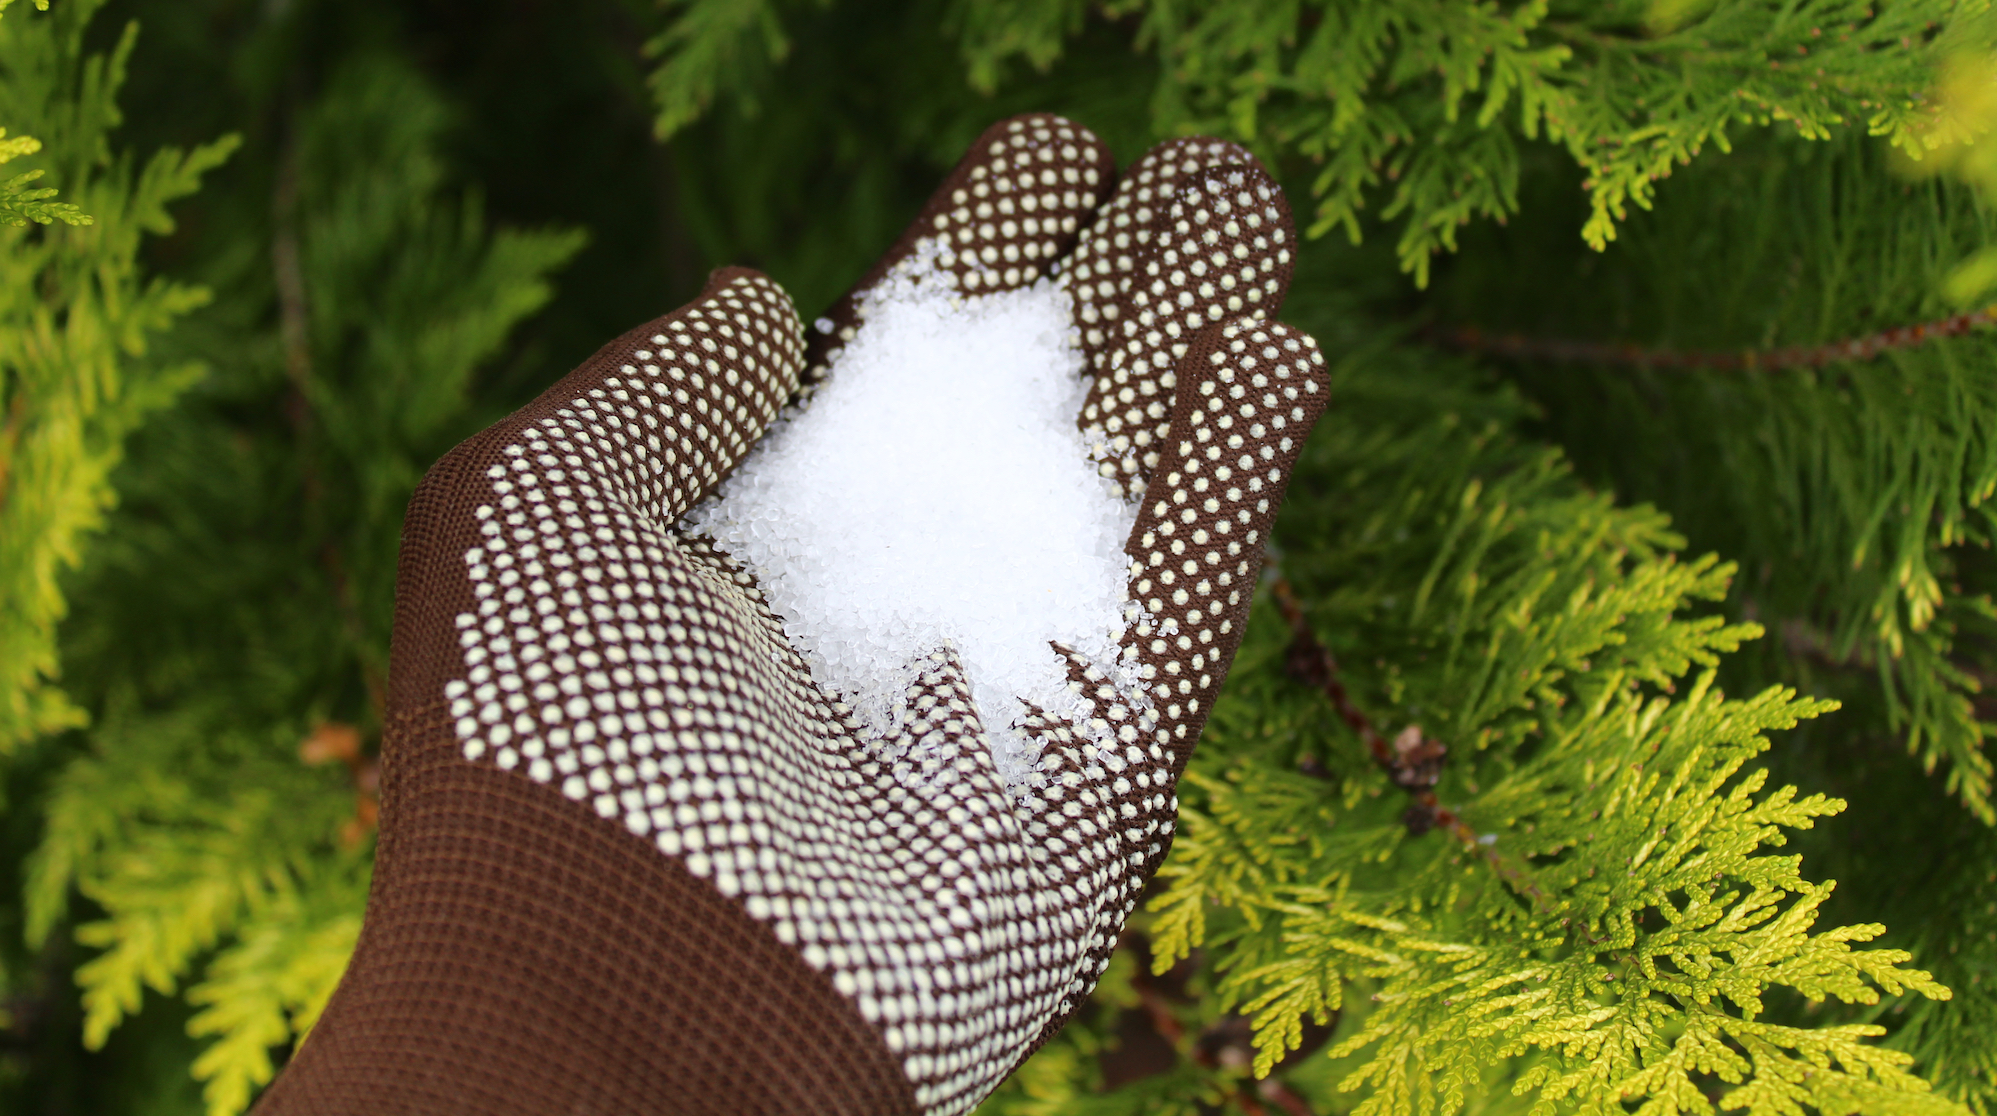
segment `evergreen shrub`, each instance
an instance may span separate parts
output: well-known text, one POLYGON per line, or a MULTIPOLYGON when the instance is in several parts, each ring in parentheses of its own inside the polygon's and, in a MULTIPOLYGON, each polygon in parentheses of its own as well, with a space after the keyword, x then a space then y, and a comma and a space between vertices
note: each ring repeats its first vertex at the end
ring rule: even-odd
POLYGON ((396 548, 403 503, 428 464, 630 326, 686 300, 712 265, 747 263, 784 282, 808 318, 860 276, 979 129, 1015 111, 1055 110, 1097 130, 1126 162, 1163 137, 1204 132, 1247 143, 1284 182, 1307 240, 1285 312, 1333 357, 1333 403, 1301 461, 1248 637, 1186 780, 1173 852, 1092 1002, 985 1104, 984 1113, 1982 1113, 1997 1111, 1997 829, 1988 749, 1997 669, 1997 309, 1981 301, 1997 283, 1997 28, 1984 0, 665 0, 345 0, 55 0, 0 17, 0 827, 0 1106, 29 1113, 242 1113, 315 1020, 353 948, 367 892, 396 548))

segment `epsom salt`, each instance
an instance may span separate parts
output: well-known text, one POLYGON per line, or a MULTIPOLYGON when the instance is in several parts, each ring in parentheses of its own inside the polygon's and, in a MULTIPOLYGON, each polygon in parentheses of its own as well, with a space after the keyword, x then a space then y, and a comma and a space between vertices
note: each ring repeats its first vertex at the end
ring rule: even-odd
POLYGON ((869 731, 887 737, 918 660, 947 645, 958 651, 1003 779, 1017 787, 1033 768, 1037 749, 1013 725, 1024 714, 1020 698, 1080 722, 1083 710, 1050 640, 1112 670, 1126 619, 1128 562, 1122 550, 1136 513, 1090 465, 1075 420, 1087 392, 1067 294, 1045 279, 1025 289, 968 297, 950 287, 948 276, 917 264, 875 288, 862 308, 865 321, 805 406, 779 419, 715 497, 687 516, 687 529, 708 535, 752 572, 817 682, 842 695, 869 731))

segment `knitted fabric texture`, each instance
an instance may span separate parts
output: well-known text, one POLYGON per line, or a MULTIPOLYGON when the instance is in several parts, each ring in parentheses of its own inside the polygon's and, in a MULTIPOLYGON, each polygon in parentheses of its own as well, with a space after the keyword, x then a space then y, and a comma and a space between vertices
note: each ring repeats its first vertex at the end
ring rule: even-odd
POLYGON ((408 510, 399 578, 377 871, 358 952, 322 1019, 259 1105, 258 1113, 964 1113, 1064 1022, 1095 984, 1144 885, 1170 847, 1176 785, 1240 639, 1265 540, 1301 441, 1325 404, 1323 363, 1311 338, 1271 320, 1290 277, 1295 235, 1280 190, 1240 147, 1196 138, 1155 148, 1115 184, 1107 149, 1074 123, 1033 114, 988 129, 886 258, 808 332, 778 285, 742 268, 718 271, 696 302, 618 338, 533 403, 457 448, 426 476, 408 510), (1088 731, 1034 709, 1022 725, 1041 747, 1040 771, 1015 794, 1000 785, 963 669, 945 648, 922 662, 895 740, 870 739, 844 702, 815 683, 747 571, 676 522, 731 471, 781 409, 830 373, 861 322, 859 296, 919 250, 931 251, 967 293, 1014 288, 1053 273, 1070 293, 1093 384, 1080 423, 1102 471, 1141 504, 1126 551, 1143 618, 1120 635, 1147 693, 1127 693, 1075 655, 1067 669, 1096 714, 1088 731))

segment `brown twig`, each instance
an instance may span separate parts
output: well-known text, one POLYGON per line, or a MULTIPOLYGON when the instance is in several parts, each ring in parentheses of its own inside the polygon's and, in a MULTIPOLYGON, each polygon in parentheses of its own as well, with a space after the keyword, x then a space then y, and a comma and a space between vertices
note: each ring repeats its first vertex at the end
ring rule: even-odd
POLYGON ((1778 371, 1796 368, 1819 368, 1835 362, 1869 360, 1885 352, 1916 347, 1938 339, 1960 335, 1997 323, 1997 305, 1944 318, 1824 344, 1771 349, 1715 350, 1673 350, 1625 344, 1523 336, 1516 334, 1489 334, 1474 327, 1437 331, 1437 339, 1445 346, 1466 351, 1548 361, 1676 370, 1778 371))
MULTIPOLYGON (((301 459, 302 500, 308 510, 322 507, 324 495, 323 482, 314 460, 313 364, 311 347, 309 294, 304 275, 298 228, 298 162, 295 142, 287 138, 280 153, 272 205, 271 265, 278 303, 280 340, 289 388, 285 409, 301 459)), ((365 652, 367 632, 339 549, 329 536, 319 556, 332 588, 344 631, 356 649, 365 686, 378 724, 385 719, 386 679, 365 652)))
POLYGON ((1418 834, 1445 822, 1446 809, 1434 804, 1432 789, 1439 781, 1447 746, 1423 733, 1419 725, 1410 724, 1390 742, 1374 727, 1370 718, 1357 706, 1344 685, 1336 658, 1314 635, 1292 586, 1278 573, 1271 586, 1278 607, 1293 632, 1285 666, 1292 677, 1324 692, 1341 718, 1358 735, 1372 757, 1396 785, 1415 795, 1419 807, 1424 793, 1432 807, 1420 818, 1409 817, 1409 828, 1418 834))
MULTIPOLYGON (((1148 941, 1141 933, 1127 930, 1119 947, 1135 949, 1139 961, 1130 986, 1138 998, 1139 1013, 1134 1017, 1149 1026, 1151 1034, 1170 1048, 1173 1057, 1187 1057, 1202 1067, 1247 1071, 1254 1063, 1253 1027, 1245 1016, 1229 1013, 1191 1037, 1177 1015, 1174 1004, 1187 1002, 1181 980, 1173 979, 1180 967, 1161 978, 1150 973, 1148 941)), ((1244 1082, 1230 1097, 1247 1116, 1268 1116, 1264 1101, 1290 1116, 1314 1116, 1307 1100, 1280 1080, 1270 1076, 1254 1083, 1244 1082)), ((1331 1027, 1309 1024, 1301 1046, 1280 1061, 1317 1049, 1331 1033, 1331 1027)), ((1170 1061, 1157 1063, 1139 1076, 1165 1071, 1170 1061)))
MULTIPOLYGON (((1285 660, 1291 676, 1322 691, 1393 782, 1411 794, 1411 803, 1402 818, 1411 835, 1420 836, 1434 829, 1444 830, 1487 862, 1498 877, 1537 909, 1550 909, 1552 900, 1524 865, 1513 862, 1497 849, 1494 838, 1478 835, 1459 815, 1440 801, 1433 788, 1439 783, 1447 746, 1424 733, 1418 724, 1409 724, 1390 743, 1352 699, 1343 682, 1336 658, 1315 636, 1293 587, 1270 560, 1273 596, 1293 635, 1285 660)), ((1299 764, 1307 774, 1328 774, 1320 763, 1299 764)))
MULTIPOLYGON (((300 432, 310 427, 309 385, 312 377, 308 306, 298 237, 296 216, 298 197, 296 146, 287 141, 278 161, 277 176, 272 200, 273 232, 271 247, 273 279, 278 299, 280 341, 291 391, 287 401, 288 418, 300 432)), ((307 476, 308 496, 316 494, 317 476, 307 476)))

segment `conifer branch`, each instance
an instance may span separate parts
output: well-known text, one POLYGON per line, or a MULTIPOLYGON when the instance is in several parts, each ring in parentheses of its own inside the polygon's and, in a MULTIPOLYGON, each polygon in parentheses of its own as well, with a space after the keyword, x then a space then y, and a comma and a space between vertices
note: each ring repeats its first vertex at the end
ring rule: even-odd
POLYGON ((87 13, 70 6, 50 17, 10 22, 0 41, 10 55, 0 63, 0 96, 39 138, 0 139, 0 162, 41 149, 71 196, 91 198, 101 223, 68 204, 47 202, 52 189, 21 190, 39 170, 0 184, 0 225, 61 222, 32 236, 11 232, 0 240, 0 539, 0 757, 27 740, 84 724, 88 717, 53 683, 62 670, 54 635, 71 605, 61 579, 75 568, 114 500, 111 479, 129 433, 191 386, 203 370, 192 364, 169 365, 147 354, 148 344, 178 318, 207 301, 208 291, 148 275, 139 258, 143 238, 173 230, 168 204, 196 190, 204 173, 227 158, 233 138, 188 151, 161 149, 142 165, 112 153, 111 132, 119 120, 112 99, 133 39, 129 31, 111 53, 85 57, 80 26, 87 13), (12 51, 38 61, 18 67, 12 51))
MULTIPOLYGON (((17 175, 0 183, 0 225, 23 227, 31 222, 46 225, 59 221, 72 226, 93 224, 94 219, 72 204, 50 201, 58 192, 55 188, 30 186, 46 173, 39 169, 17 175)), ((4 128, 0 128, 0 165, 17 157, 38 152, 41 148, 41 141, 29 136, 6 137, 4 128)))
POLYGON ((1797 368, 1820 368, 1836 362, 1870 360, 1890 351, 1911 349, 1997 324, 1997 305, 1942 318, 1822 344, 1732 351, 1656 348, 1622 343, 1531 337, 1514 333, 1490 334, 1471 326, 1434 333, 1439 344, 1459 351, 1556 362, 1690 371, 1705 370, 1733 372, 1780 371, 1797 368))
MULTIPOLYGON (((1057 62, 1091 9, 1125 28, 1133 48, 1157 60, 1150 125, 1158 135, 1207 133, 1235 138, 1265 153, 1309 160, 1317 209, 1310 237, 1340 228, 1357 241, 1369 210, 1399 229, 1398 261, 1425 287, 1433 254, 1457 249, 1459 229, 1477 219, 1504 221, 1519 211, 1520 171, 1535 143, 1557 144, 1583 174, 1590 208, 1580 235, 1596 251, 1615 238, 1630 209, 1652 209, 1660 181, 1710 151, 1728 151, 1740 132, 1779 125, 1810 140, 1861 129, 1915 153, 1931 145, 1933 63, 1969 35, 1976 18, 1941 3, 1810 0, 1780 5, 1761 3, 1654 5, 1554 5, 1541 0, 1502 7, 1454 0, 1322 0, 1285 4, 1044 1, 1006 6, 1003 19, 980 15, 980 4, 955 4, 945 30, 956 33, 970 85, 984 93, 998 88, 1016 58, 1043 72, 1057 62)), ((769 0, 679 0, 672 20, 649 45, 658 135, 672 135, 727 99, 748 111, 781 92, 779 70, 789 50, 786 5, 769 0)))
MULTIPOLYGON (((1498 877, 1541 912, 1554 902, 1524 865, 1513 862, 1497 849, 1494 836, 1480 835, 1454 811, 1440 801, 1433 788, 1439 783, 1448 746, 1422 732, 1419 724, 1410 724, 1389 743, 1352 699, 1343 682, 1335 656, 1315 637, 1293 587, 1274 565, 1273 555, 1270 560, 1272 594, 1293 635, 1286 656, 1286 667, 1291 677, 1322 690, 1343 721, 1359 736, 1373 759, 1396 785, 1409 793, 1412 801, 1402 818, 1410 834, 1417 837, 1437 828, 1447 832, 1484 861, 1498 877)), ((1322 773, 1320 764, 1315 772, 1305 766, 1306 774, 1322 773)))
MULTIPOLYGON (((301 260, 298 225, 298 158, 294 140, 287 138, 280 156, 273 200, 272 270, 279 310, 280 339, 290 388, 285 409, 296 436, 304 501, 308 516, 324 504, 323 482, 315 462, 313 397, 314 377, 310 330, 310 304, 301 260)), ((365 647, 367 638, 353 589, 337 544, 329 535, 319 553, 341 615, 343 630, 355 648, 365 647)), ((360 654, 359 665, 377 725, 386 719, 386 681, 372 655, 360 654)))
MULTIPOLYGON (((175 415, 128 476, 115 534, 128 544, 89 572, 63 661, 99 689, 83 693, 97 723, 90 752, 65 765, 44 797, 45 833, 29 865, 28 931, 42 939, 65 922, 73 893, 87 895, 104 916, 77 931, 94 954, 77 973, 91 1043, 102 1044, 153 988, 195 1007, 187 1032, 205 1041, 192 1066, 212 1116, 237 1116, 275 1072, 278 1054, 311 1028, 353 950, 367 893, 377 773, 360 728, 379 715, 386 637, 368 623, 386 613, 399 513, 426 462, 476 422, 471 377, 552 294, 548 277, 582 245, 579 233, 492 228, 475 197, 448 192, 437 143, 446 113, 421 76, 392 57, 345 63, 314 96, 278 110, 295 132, 272 176, 245 176, 213 211, 258 214, 249 282, 236 281, 235 332, 192 332, 182 347, 212 346, 215 389, 175 415), (226 577, 186 576, 227 554, 226 577), (298 579, 317 569, 319 591, 298 593, 298 579), (132 650, 130 632, 144 630, 156 646, 132 650), (172 532, 150 530, 159 516, 173 520, 172 532)), ((99 209, 99 231, 115 227, 109 205, 99 209)), ((54 149, 58 134, 29 120, 54 149)))

